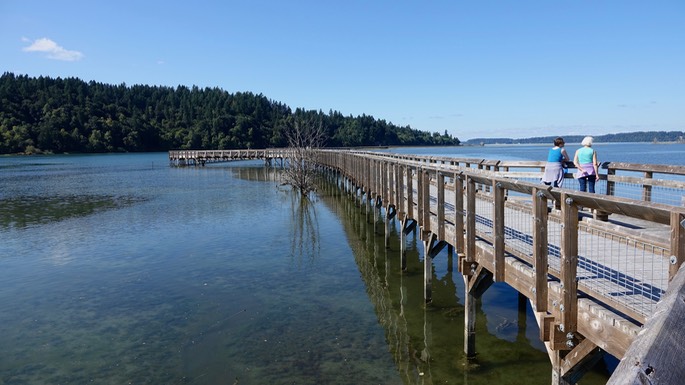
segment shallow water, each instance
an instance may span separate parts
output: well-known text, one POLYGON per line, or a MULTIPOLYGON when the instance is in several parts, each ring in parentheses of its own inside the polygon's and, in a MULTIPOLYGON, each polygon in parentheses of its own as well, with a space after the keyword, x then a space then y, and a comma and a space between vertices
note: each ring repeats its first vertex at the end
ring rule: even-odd
MULTIPOLYGON (((549 383, 551 368, 529 308, 519 309, 516 293, 505 285, 496 283, 484 296, 478 312, 478 360, 468 364, 463 357, 463 283, 446 250, 435 259, 434 300, 430 307, 423 304, 421 245, 413 236, 408 241, 409 271, 400 273, 397 229, 393 226, 389 250, 384 247, 382 220, 329 186, 310 204, 304 205, 288 190, 280 186, 276 173, 257 162, 232 163, 202 168, 169 168, 164 154, 129 154, 121 155, 72 155, 33 157, 0 157, 0 347, 0 384, 139 384, 410 384, 421 383, 482 384, 493 383, 514 384, 549 383)), ((601 366, 582 383, 603 384, 608 376, 601 366)))

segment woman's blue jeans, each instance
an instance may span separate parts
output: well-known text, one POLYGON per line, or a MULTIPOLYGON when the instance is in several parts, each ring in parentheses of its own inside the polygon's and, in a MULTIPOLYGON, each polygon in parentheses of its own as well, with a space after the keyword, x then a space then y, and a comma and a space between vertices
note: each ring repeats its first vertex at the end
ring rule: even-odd
POLYGON ((588 175, 590 176, 586 176, 579 178, 578 179, 579 185, 579 189, 582 193, 583 192, 595 193, 595 188, 596 176, 594 175, 588 175))

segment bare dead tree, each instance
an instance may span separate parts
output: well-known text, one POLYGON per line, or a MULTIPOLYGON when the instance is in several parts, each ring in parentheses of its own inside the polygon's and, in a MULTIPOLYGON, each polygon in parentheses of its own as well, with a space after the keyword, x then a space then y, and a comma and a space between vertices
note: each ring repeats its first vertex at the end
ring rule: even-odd
POLYGON ((310 193, 315 190, 316 164, 316 149, 322 147, 325 141, 325 131, 321 122, 316 122, 302 118, 296 118, 293 124, 284 131, 284 135, 287 140, 290 159, 284 173, 284 184, 291 185, 293 188, 298 190, 303 198, 308 198, 310 193))

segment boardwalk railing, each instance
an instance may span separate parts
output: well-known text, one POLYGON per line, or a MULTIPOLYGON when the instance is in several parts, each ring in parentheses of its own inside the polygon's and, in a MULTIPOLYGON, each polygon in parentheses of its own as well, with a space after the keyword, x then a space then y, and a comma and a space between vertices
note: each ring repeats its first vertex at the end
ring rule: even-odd
MULTIPOLYGON (((606 171, 600 175, 600 180, 596 188, 597 193, 633 199, 679 206, 685 206, 685 166, 680 166, 640 164, 617 162, 605 162, 601 164, 601 169, 606 171)), ((475 158, 459 158, 436 156, 422 156, 387 153, 373 153, 385 157, 425 165, 458 167, 497 172, 498 175, 538 184, 542 176, 546 162, 542 161, 524 161, 498 160, 475 158)), ((577 186, 577 182, 572 178, 575 167, 571 161, 566 163, 568 170, 565 176, 565 187, 574 190, 577 186)), ((367 152, 360 151, 356 153, 362 154, 367 152)))
POLYGON ((460 257, 459 266, 470 293, 483 294, 478 286, 489 279, 505 282, 530 299, 540 325, 541 337, 548 347, 560 383, 564 383, 578 362, 565 358, 593 356, 602 350, 621 358, 667 288, 669 279, 685 259, 685 210, 679 207, 606 195, 551 188, 514 178, 512 163, 464 160, 436 161, 432 159, 363 152, 322 151, 319 162, 349 179, 357 195, 384 207, 387 215, 402 221, 402 227, 411 222, 418 222, 425 248, 426 301, 430 300, 433 247, 441 243, 451 245, 460 257), (587 214, 591 211, 610 213, 616 219, 606 222, 592 220, 587 214))
MULTIPOLYGON (((597 193, 632 199, 678 206, 685 206, 685 166, 675 166, 605 162, 600 166, 606 172, 601 174, 596 189, 597 193)), ((461 158, 407 155, 382 152, 348 151, 346 152, 360 154, 371 154, 375 156, 419 165, 490 171, 499 176, 535 183, 539 183, 546 162, 538 161, 519 161, 472 158, 461 158)), ((174 166, 201 165, 208 163, 255 159, 262 159, 268 162, 274 159, 288 159, 289 149, 275 148, 273 149, 209 150, 175 150, 169 151, 170 164, 174 166)), ((568 170, 564 183, 566 188, 574 190, 578 184, 573 178, 574 164, 567 162, 568 170)))

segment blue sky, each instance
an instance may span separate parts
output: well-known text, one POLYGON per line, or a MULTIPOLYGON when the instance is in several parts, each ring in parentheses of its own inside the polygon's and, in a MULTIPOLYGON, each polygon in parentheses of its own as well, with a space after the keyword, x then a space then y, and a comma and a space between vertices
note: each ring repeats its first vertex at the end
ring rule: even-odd
POLYGON ((0 0, 0 71, 32 76, 71 77, 112 84, 217 87, 230 92, 251 91, 296 108, 339 111, 345 115, 366 115, 429 132, 447 132, 463 140, 479 137, 526 137, 548 135, 591 135, 648 130, 685 130, 685 1, 570 1, 360 1, 293 0, 197 1, 70 1, 0 0))

